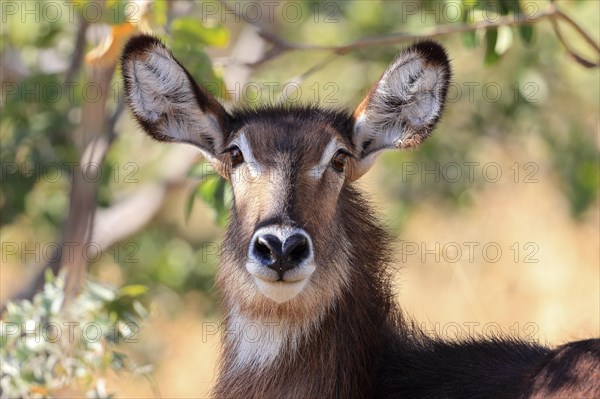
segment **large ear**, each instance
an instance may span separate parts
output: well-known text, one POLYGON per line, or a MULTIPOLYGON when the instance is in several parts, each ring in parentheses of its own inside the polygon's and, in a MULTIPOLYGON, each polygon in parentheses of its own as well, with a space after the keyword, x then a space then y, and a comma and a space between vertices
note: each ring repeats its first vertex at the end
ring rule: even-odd
POLYGON ((354 113, 355 122, 352 139, 356 152, 357 159, 351 177, 354 181, 369 170, 381 150, 415 147, 428 137, 442 114, 451 75, 450 65, 446 52, 442 46, 432 41, 425 41, 413 45, 400 53, 396 60, 391 64, 358 107, 354 113))
POLYGON ((145 132, 155 139, 160 141, 186 143, 196 146, 222 175, 224 170, 219 159, 226 139, 230 117, 217 100, 198 85, 187 71, 175 58, 159 39, 146 35, 139 35, 130 39, 125 46, 122 56, 121 63, 125 89, 125 99, 130 109, 145 132))

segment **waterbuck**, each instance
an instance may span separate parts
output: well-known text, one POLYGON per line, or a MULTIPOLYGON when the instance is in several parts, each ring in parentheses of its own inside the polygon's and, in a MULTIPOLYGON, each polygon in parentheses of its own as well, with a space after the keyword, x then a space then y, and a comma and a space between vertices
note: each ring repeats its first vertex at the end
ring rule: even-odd
POLYGON ((507 397, 600 397, 600 340, 579 341, 553 349, 511 338, 491 338, 449 342, 423 334, 395 304, 386 267, 389 259, 388 236, 375 219, 368 203, 352 183, 366 173, 383 150, 415 147, 428 137, 442 114, 451 72, 447 54, 440 45, 430 41, 416 43, 400 53, 353 114, 311 106, 296 107, 276 106, 228 111, 199 85, 158 39, 142 34, 131 39, 123 50, 122 67, 127 104, 144 131, 156 140, 195 145, 221 176, 230 181, 234 198, 217 279, 226 331, 214 396, 218 398, 306 398, 507 397), (252 340, 242 331, 253 327, 252 340))

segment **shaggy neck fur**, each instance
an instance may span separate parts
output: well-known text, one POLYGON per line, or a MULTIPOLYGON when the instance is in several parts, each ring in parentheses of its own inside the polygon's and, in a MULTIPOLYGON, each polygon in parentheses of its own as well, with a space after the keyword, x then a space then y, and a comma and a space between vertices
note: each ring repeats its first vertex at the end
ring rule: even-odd
POLYGON ((394 307, 390 286, 385 268, 388 255, 388 236, 377 224, 370 213, 368 204, 353 188, 346 186, 341 194, 338 210, 344 233, 351 243, 349 263, 350 282, 330 304, 324 303, 311 319, 297 320, 284 314, 270 320, 249 319, 240 315, 233 298, 228 298, 226 287, 221 287, 224 297, 225 343, 221 360, 220 374, 213 395, 219 398, 325 398, 329 397, 350 398, 368 398, 373 390, 373 385, 385 343, 395 338, 399 314, 394 307))
MULTIPOLYGON (((546 369, 554 357, 570 356, 572 367, 548 371, 549 375, 561 377, 569 369, 579 367, 582 371, 555 390, 575 397, 582 393, 598 393, 592 376, 600 373, 600 359, 589 360, 592 353, 600 353, 600 340, 577 342, 552 351, 535 343, 508 338, 468 339, 462 342, 445 341, 435 337, 428 337, 396 307, 386 266, 389 258, 389 237, 370 214, 368 202, 349 185, 342 189, 338 206, 339 218, 344 234, 351 244, 348 258, 349 284, 343 286, 332 301, 323 301, 320 308, 313 308, 312 317, 297 318, 297 311, 288 304, 272 304, 267 318, 242 316, 235 297, 226 289, 227 281, 221 268, 217 281, 223 295, 225 333, 218 378, 212 395, 217 398, 287 398, 307 399, 312 398, 420 398, 424 397, 523 398, 534 397, 545 389, 546 369)), ((235 237, 236 229, 233 219, 225 242, 235 237)), ((224 263, 230 255, 224 247, 224 263)))

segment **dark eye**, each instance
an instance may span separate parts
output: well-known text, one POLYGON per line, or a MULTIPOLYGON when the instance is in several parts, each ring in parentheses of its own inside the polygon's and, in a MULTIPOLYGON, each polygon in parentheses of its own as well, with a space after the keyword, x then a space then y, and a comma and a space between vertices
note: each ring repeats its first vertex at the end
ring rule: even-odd
POLYGON ((244 158, 242 153, 240 149, 237 147, 233 147, 229 150, 229 154, 231 161, 231 167, 234 168, 244 162, 244 158))
POLYGON ((333 169, 340 173, 344 171, 347 161, 347 159, 349 155, 345 150, 339 150, 335 155, 331 161, 331 165, 333 169))

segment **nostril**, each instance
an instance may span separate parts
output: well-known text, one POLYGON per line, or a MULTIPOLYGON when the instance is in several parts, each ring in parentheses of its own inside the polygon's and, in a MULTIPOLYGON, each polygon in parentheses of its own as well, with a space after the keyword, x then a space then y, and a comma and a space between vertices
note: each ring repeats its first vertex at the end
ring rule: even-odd
POLYGON ((309 247, 307 238, 303 235, 299 234, 294 234, 286 239, 283 245, 283 250, 282 248, 283 255, 286 259, 293 263, 298 263, 307 258, 309 253, 309 247))
POLYGON ((256 241, 254 249, 255 249, 255 253, 261 257, 262 258, 270 258, 271 256, 271 252, 269 248, 263 243, 259 241, 256 241))
POLYGON ((288 258, 291 262, 298 263, 307 258, 308 250, 308 246, 303 244, 303 245, 297 247, 289 253, 288 258))
POLYGON ((298 267, 311 256, 311 244, 310 239, 307 235, 297 231, 292 233, 288 236, 286 231, 281 232, 277 231, 275 235, 265 230, 262 234, 256 234, 252 242, 249 255, 253 266, 259 268, 265 276, 271 276, 265 278, 272 278, 272 274, 264 274, 266 269, 261 269, 262 267, 274 270, 279 276, 279 281, 284 281, 284 276, 287 271, 298 267))
POLYGON ((272 263, 278 259, 281 255, 281 249, 282 245, 280 240, 276 237, 272 235, 257 236, 254 246, 254 252, 258 257, 267 262, 272 263))

